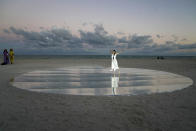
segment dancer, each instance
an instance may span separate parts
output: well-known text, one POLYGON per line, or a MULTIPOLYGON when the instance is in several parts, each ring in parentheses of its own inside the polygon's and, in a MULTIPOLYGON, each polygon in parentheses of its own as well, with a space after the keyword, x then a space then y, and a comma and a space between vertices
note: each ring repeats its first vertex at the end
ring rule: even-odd
POLYGON ((14 53, 13 49, 10 49, 9 55, 10 57, 10 63, 13 64, 14 60, 14 53))
POLYGON ((118 64, 116 57, 119 53, 117 53, 115 49, 114 51, 113 49, 111 57, 112 59, 111 66, 111 70, 109 71, 113 71, 115 73, 116 70, 118 69, 120 74, 119 66, 118 68, 118 64))

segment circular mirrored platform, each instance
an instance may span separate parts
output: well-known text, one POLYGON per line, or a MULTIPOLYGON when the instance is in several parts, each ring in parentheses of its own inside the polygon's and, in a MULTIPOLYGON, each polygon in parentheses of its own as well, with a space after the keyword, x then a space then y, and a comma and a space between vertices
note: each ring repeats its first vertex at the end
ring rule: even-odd
POLYGON ((11 82, 13 86, 23 89, 31 91, 49 93, 69 94, 76 95, 133 95, 146 94, 166 92, 170 92, 182 89, 187 87, 193 84, 193 81, 189 78, 184 76, 171 73, 167 72, 153 70, 133 68, 120 68, 120 75, 117 70, 116 74, 115 74, 109 70, 111 69, 101 68, 77 67, 73 68, 62 68, 50 70, 39 70, 26 73, 14 78, 13 82, 11 82))

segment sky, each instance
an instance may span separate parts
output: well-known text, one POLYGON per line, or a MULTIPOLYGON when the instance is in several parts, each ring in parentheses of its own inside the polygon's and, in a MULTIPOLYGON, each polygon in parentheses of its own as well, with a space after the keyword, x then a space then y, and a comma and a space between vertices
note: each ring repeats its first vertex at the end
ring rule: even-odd
POLYGON ((1 53, 5 48, 12 48, 15 50, 15 54, 60 55, 74 54, 105 55, 109 54, 110 50, 115 49, 125 55, 184 55, 188 56, 191 55, 196 56, 196 50, 196 0, 0 0, 0 49, 1 53))

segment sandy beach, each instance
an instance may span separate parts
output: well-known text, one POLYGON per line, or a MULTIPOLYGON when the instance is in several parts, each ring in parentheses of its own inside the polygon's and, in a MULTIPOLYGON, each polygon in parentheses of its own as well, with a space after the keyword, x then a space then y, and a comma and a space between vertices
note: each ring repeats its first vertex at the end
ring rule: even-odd
POLYGON ((110 59, 104 58, 97 59, 89 58, 84 59, 58 58, 27 58, 28 57, 21 58, 16 56, 15 64, 12 65, 0 66, 0 131, 79 131, 120 131, 118 130, 127 131, 196 131, 196 57, 175 58, 167 58, 163 60, 158 60, 154 58, 120 58, 118 59, 120 67, 129 68, 141 68, 165 71, 182 75, 189 77, 194 81, 193 85, 182 90, 171 92, 173 93, 164 93, 147 95, 129 96, 85 96, 52 94, 31 92, 13 87, 10 84, 14 77, 27 72, 37 70, 43 70, 57 68, 76 66, 96 66, 98 65, 106 68, 110 66, 110 59))

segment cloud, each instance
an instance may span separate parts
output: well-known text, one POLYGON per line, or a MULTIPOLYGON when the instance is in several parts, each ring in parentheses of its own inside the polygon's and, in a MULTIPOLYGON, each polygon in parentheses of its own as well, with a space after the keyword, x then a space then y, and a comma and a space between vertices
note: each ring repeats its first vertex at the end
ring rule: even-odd
POLYGON ((186 40, 188 39, 184 38, 179 41, 188 41, 186 40))
POLYGON ((46 29, 45 28, 41 26, 42 27, 38 27, 42 30, 46 29))
POLYGON ((194 53, 196 50, 196 43, 190 44, 179 44, 174 41, 167 41, 163 44, 156 44, 156 43, 151 46, 147 46, 149 47, 143 49, 143 52, 147 52, 153 55, 153 54, 156 55, 160 55, 158 54, 164 55, 168 55, 179 54, 179 55, 185 52, 188 54, 195 54, 196 56, 196 53, 194 53))
POLYGON ((87 43, 87 44, 92 46, 96 48, 101 48, 113 46, 115 42, 116 42, 118 38, 116 36, 112 35, 108 35, 108 34, 104 29, 102 25, 95 25, 94 32, 87 32, 80 30, 79 29, 81 40, 83 43, 87 43))
POLYGON ((158 34, 155 36, 160 39, 162 37, 158 34))
POLYGON ((102 24, 99 25, 95 24, 94 27, 95 25, 95 29, 94 30, 96 34, 105 35, 109 32, 105 31, 105 30, 102 24))
MULTIPOLYGON (((189 53, 193 55, 196 50, 196 43, 186 44, 178 44, 176 38, 172 41, 166 41, 165 43, 159 44, 155 43, 150 35, 141 35, 133 34, 135 35, 126 36, 122 34, 121 37, 114 35, 109 34, 100 23, 99 25, 94 25, 94 31, 89 31, 79 30, 79 36, 73 35, 69 29, 61 28, 56 28, 46 29, 42 28, 40 32, 30 31, 18 28, 12 27, 8 29, 4 29, 4 33, 12 33, 18 36, 22 36, 23 43, 20 48, 36 49, 41 51, 43 50, 51 54, 56 53, 65 54, 62 52, 71 53, 77 52, 82 54, 84 53, 89 54, 86 52, 93 53, 108 54, 108 50, 113 49, 121 50, 125 54, 135 54, 150 55, 154 55, 158 54, 165 55, 175 54, 176 52, 179 54, 186 51, 188 55, 189 53), (56 52, 54 51, 59 50, 56 52), (26 47, 21 47, 24 46, 26 47)), ((158 38, 162 36, 157 35, 158 38)))
POLYGON ((152 43, 153 45, 153 41, 151 36, 149 35, 140 36, 136 35, 133 35, 133 37, 132 35, 128 41, 128 48, 139 48, 151 45, 152 43))
POLYGON ((89 24, 85 22, 81 25, 86 26, 89 24))
POLYGON ((192 43, 194 44, 182 44, 178 45, 178 49, 196 49, 196 43, 192 43))
POLYGON ((119 38, 118 41, 120 43, 128 43, 128 38, 124 36, 124 37, 119 38))
POLYGON ((178 36, 175 35, 171 35, 171 37, 175 40, 173 41, 178 41, 178 36))
POLYGON ((165 36, 158 34, 155 36, 159 39, 163 38, 165 36))
POLYGON ((28 47, 30 44, 30 46, 43 48, 50 47, 65 47, 69 48, 74 47, 81 47, 80 43, 80 39, 77 37, 72 35, 70 31, 66 29, 62 28, 63 29, 54 28, 50 30, 44 30, 40 32, 27 31, 22 29, 17 29, 13 27, 9 27, 10 31, 17 35, 22 36, 24 40, 24 43, 28 44, 28 47), (76 44, 78 45, 75 45, 76 44))
POLYGON ((121 32, 117 32, 118 35, 125 35, 127 33, 121 32))
POLYGON ((2 31, 8 34, 11 32, 7 29, 5 29, 2 31))

